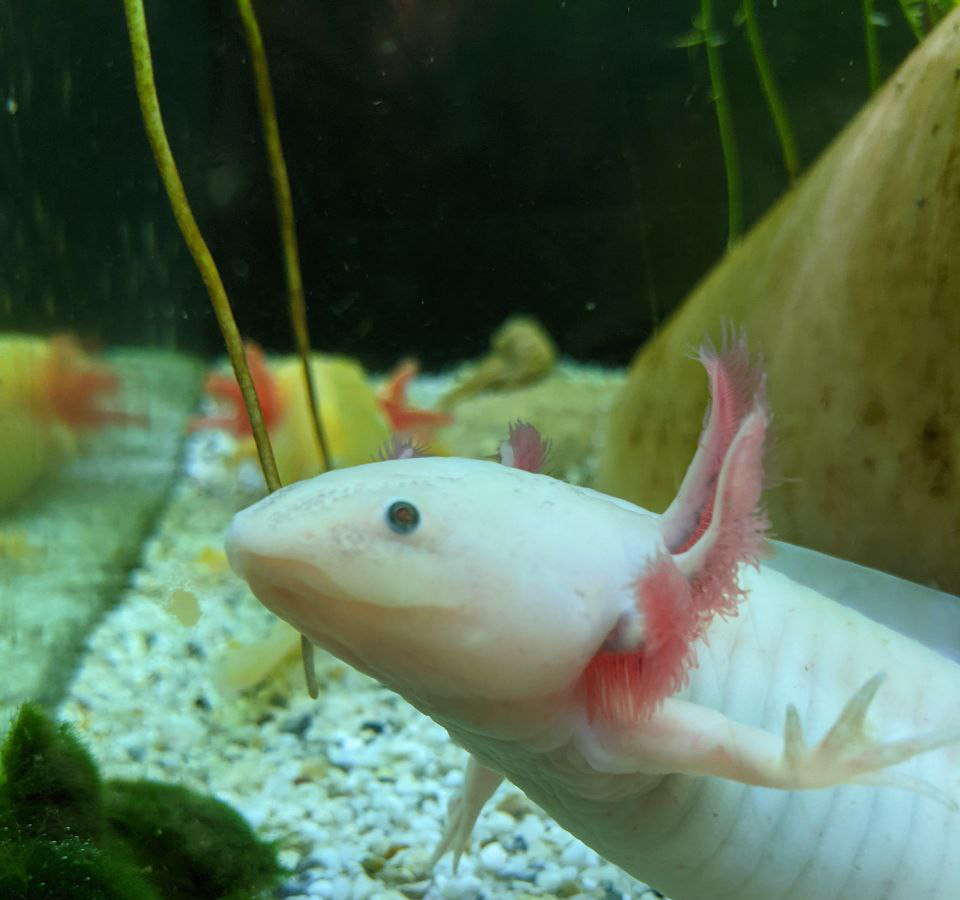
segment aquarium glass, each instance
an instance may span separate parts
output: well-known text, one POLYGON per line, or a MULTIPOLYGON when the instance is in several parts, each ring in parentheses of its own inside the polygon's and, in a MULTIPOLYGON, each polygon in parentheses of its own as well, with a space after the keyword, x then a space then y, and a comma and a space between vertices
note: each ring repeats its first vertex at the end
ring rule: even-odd
MULTIPOLYGON (((270 855, 245 834, 152 887, 160 896, 411 897, 654 897, 559 829, 514 787, 502 795, 462 874, 425 868, 464 758, 435 723, 321 647, 313 652, 315 702, 307 697, 299 633, 270 614, 231 570, 223 541, 232 516, 280 485, 406 453, 515 461, 663 513, 676 493, 695 448, 709 394, 701 360, 744 343, 756 365, 767 365, 771 417, 766 504, 774 537, 958 593, 958 264, 956 73, 933 52, 948 0, 620 2, 425 0, 130 0, 90 3, 4 0, 0 23, 0 734, 26 701, 71 727, 107 779, 150 779, 229 802, 263 841, 281 840, 279 882, 270 855), (253 426, 226 350, 231 339, 260 402, 253 426), (248 858, 251 871, 223 879, 223 859, 248 858), (298 351, 310 346, 309 380, 298 351)), ((113 786, 108 808, 200 821, 195 795, 141 796, 113 786)), ((127 871, 91 836, 91 851, 56 876, 66 885, 94 870, 117 898, 127 871)), ((394 497, 393 532, 415 531, 419 512, 394 497)), ((29 878, 9 890, 42 897, 29 878)))

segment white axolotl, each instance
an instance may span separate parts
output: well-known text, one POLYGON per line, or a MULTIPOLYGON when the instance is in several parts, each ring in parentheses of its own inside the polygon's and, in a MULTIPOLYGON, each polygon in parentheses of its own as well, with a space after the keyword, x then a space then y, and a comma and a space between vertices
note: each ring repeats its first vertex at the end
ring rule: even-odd
POLYGON ((960 665, 915 638, 960 644, 956 598, 782 544, 773 562, 761 564, 766 524, 760 505, 763 448, 768 421, 762 373, 740 339, 718 352, 707 346, 699 353, 709 375, 712 402, 698 450, 673 504, 663 515, 536 473, 542 461, 540 438, 530 426, 514 428, 498 463, 457 458, 398 458, 332 472, 281 490, 235 516, 226 544, 230 562, 262 602, 316 644, 377 679, 442 725, 470 755, 462 794, 454 803, 439 852, 462 853, 480 811, 504 776, 604 858, 678 900, 959 900, 960 880, 960 665), (891 613, 902 620, 896 630, 870 618, 891 613), (793 566, 806 586, 776 569, 793 566), (837 590, 812 587, 819 574, 837 590))

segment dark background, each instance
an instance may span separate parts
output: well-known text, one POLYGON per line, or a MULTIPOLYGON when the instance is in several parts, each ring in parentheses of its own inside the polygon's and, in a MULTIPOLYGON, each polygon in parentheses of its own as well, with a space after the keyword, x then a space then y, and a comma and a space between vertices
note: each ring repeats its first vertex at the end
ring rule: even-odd
MULTIPOLYGON (((619 0, 262 0, 256 5, 268 51, 295 204, 313 340, 318 348, 349 352, 376 369, 414 351, 429 368, 479 353, 500 321, 515 311, 537 314, 570 356, 622 365, 725 249, 726 186, 704 48, 677 48, 700 5, 693 0, 654 3, 619 0)), ((95 342, 173 346, 214 355, 222 345, 204 291, 174 225, 141 128, 121 1, 4 0, 0 7, 0 329, 41 331, 72 330, 95 342)), ((243 333, 276 350, 290 349, 281 259, 246 47, 231 0, 155 0, 146 4, 161 104, 190 200, 222 271, 243 333)), ((766 43, 807 164, 868 97, 860 0, 764 0, 757 4, 766 43)), ((717 0, 716 19, 742 159, 747 222, 753 222, 787 186, 778 144, 733 0, 717 0)), ((890 20, 879 32, 884 73, 888 74, 914 43, 894 0, 879 0, 876 9, 890 20)))

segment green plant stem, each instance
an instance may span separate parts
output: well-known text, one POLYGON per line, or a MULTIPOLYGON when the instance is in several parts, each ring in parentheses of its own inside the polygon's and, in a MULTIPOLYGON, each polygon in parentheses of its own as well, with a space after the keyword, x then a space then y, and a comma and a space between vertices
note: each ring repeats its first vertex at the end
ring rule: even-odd
POLYGON ((718 48, 713 42, 713 0, 701 0, 701 17, 709 71, 717 116, 726 176, 728 196, 728 246, 736 242, 742 233, 743 211, 742 181, 736 135, 718 48))
POLYGON ((862 0, 865 39, 870 88, 871 94, 877 90, 881 82, 879 52, 876 28, 873 20, 874 6, 874 0, 862 0))
POLYGON ((798 157, 795 140, 787 111, 779 92, 763 42, 756 14, 753 0, 742 0, 742 7, 747 35, 763 92, 768 104, 777 132, 788 177, 792 183, 799 171, 798 157))
POLYGON ((242 341, 219 273, 190 208, 163 125, 155 83, 145 15, 142 0, 123 0, 132 52, 136 89, 146 131, 160 175, 169 198, 176 220, 207 289, 244 401, 251 424, 261 466, 269 491, 275 491, 281 485, 259 403, 247 363, 242 341))
POLYGON ((289 179, 283 153, 267 59, 262 37, 251 0, 236 0, 251 58, 259 110, 272 180, 285 266, 291 321, 302 366, 316 442, 324 470, 332 468, 332 458, 321 423, 319 399, 310 361, 310 341, 295 222, 289 179))
POLYGON ((918 43, 923 40, 923 33, 915 17, 911 12, 909 8, 909 0, 899 0, 899 5, 907 24, 918 43))

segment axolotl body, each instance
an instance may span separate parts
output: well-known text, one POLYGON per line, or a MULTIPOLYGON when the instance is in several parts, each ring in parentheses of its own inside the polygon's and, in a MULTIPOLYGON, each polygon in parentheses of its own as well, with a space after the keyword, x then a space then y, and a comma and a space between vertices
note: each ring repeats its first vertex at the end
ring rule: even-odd
MULTIPOLYGON (((451 458, 395 459, 328 473, 282 490, 237 515, 228 534, 228 558, 260 600, 316 644, 374 677, 441 724, 470 755, 461 796, 452 804, 440 852, 462 853, 481 808, 504 776, 603 857, 677 900, 957 900, 960 887, 960 665, 913 638, 781 573, 762 558, 768 548, 761 497, 763 447, 768 424, 763 375, 737 340, 720 351, 701 349, 713 397, 700 444, 674 503, 663 515, 531 471, 529 440, 505 444, 501 463, 451 458)), ((951 597, 905 586, 903 621, 957 624, 951 597)), ((852 577, 854 604, 872 614, 898 580, 833 561, 852 577)), ((819 557, 800 555, 799 573, 815 571, 819 557)))

